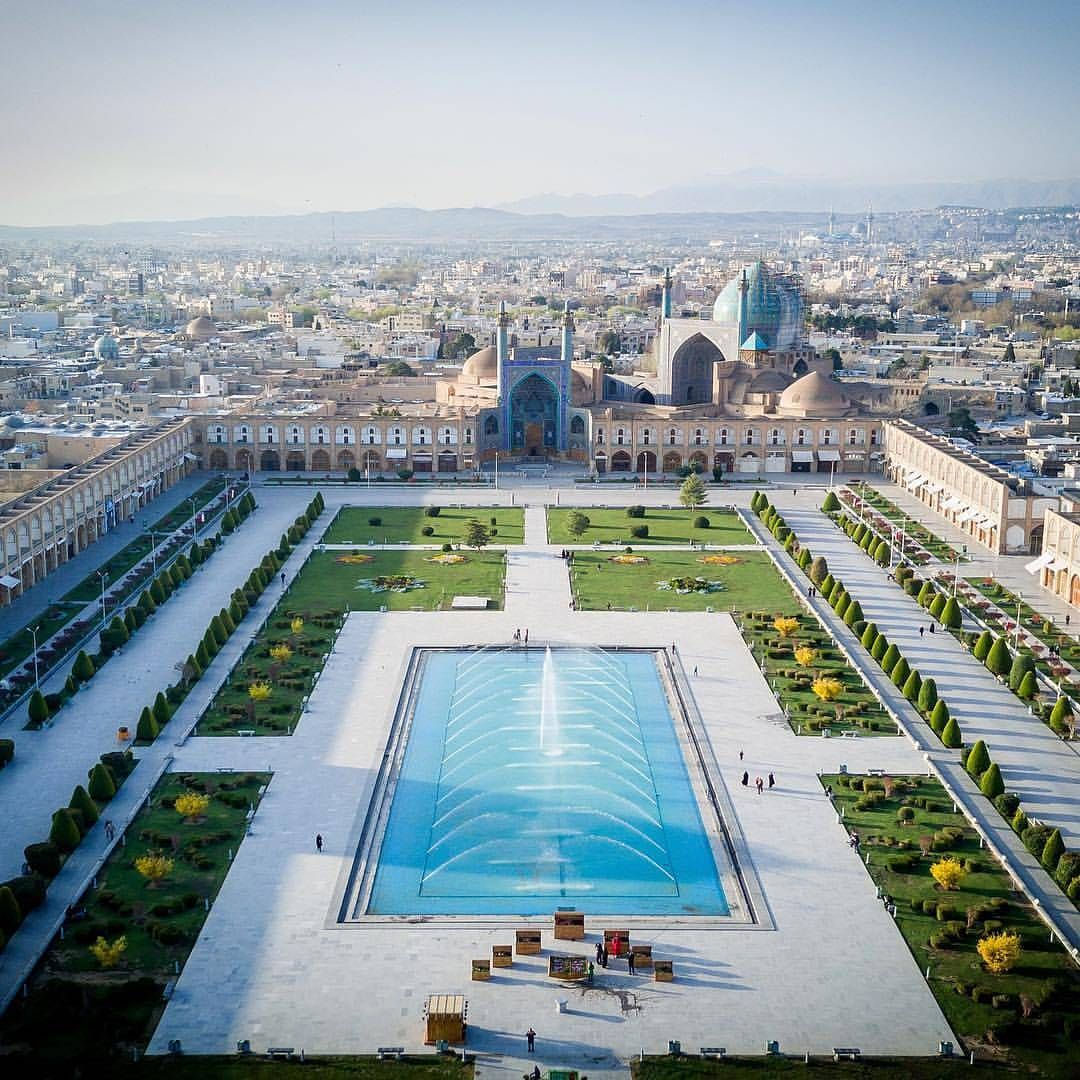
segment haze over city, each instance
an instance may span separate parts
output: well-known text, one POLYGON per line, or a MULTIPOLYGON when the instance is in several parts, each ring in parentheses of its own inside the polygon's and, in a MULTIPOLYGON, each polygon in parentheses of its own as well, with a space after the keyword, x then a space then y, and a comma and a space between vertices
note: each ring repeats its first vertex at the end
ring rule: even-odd
POLYGON ((578 213, 829 208, 792 205, 807 186, 843 210, 861 210, 877 189, 882 208, 910 209, 972 192, 972 181, 1061 180, 1080 178, 1080 147, 1074 133, 1080 93, 1075 67, 1080 11, 1068 1, 1029 6, 997 1, 890 5, 831 0, 819 3, 690 2, 667 7, 645 2, 527 5, 329 1, 300 7, 279 2, 156 4, 103 0, 92 5, 45 0, 7 13, 9 49, 0 77, 6 110, 0 224, 20 225, 363 209, 388 205, 493 206, 578 213), (630 195, 631 199, 535 199, 547 195, 630 195), (895 185, 927 184, 925 201, 895 185), (673 187, 692 191, 641 200, 673 187))

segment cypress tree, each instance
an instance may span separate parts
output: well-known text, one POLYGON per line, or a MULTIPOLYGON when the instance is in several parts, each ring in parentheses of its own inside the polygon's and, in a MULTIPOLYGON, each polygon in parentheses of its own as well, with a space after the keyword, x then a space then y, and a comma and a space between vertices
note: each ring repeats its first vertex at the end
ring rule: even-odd
POLYGON ((874 557, 878 564, 883 567, 887 566, 891 560, 891 548, 887 542, 882 541, 874 557))
POLYGON ((938 699, 933 708, 929 722, 932 729, 936 734, 941 735, 950 721, 950 715, 946 702, 942 699, 938 699))
POLYGON ((215 615, 211 621, 210 626, 210 631, 219 649, 227 642, 228 635, 224 625, 221 620, 219 615, 215 615))
POLYGON ((1028 828, 1029 824, 1029 820, 1026 814, 1022 808, 1018 807, 1014 814, 1010 823, 1012 828, 1018 835, 1028 828))
POLYGON ((154 609, 165 602, 165 591, 159 579, 154 579, 149 588, 149 595, 154 605, 154 609))
POLYGON ((122 644, 127 642, 130 636, 125 621, 118 614, 114 616, 109 625, 109 630, 114 639, 117 644, 122 644))
MULTIPOLYGON (((820 583, 819 588, 820 594, 827 600, 830 595, 836 583, 835 579, 831 573, 827 572, 825 576, 820 583)), ((824 563, 824 557, 818 557, 824 563)))
POLYGON ((907 660, 901 655, 889 674, 892 681, 897 688, 902 688, 906 683, 911 673, 911 669, 907 660))
POLYGON ((144 744, 153 742, 159 733, 159 727, 150 708, 144 706, 138 721, 136 735, 137 741, 144 744))
POLYGON ((1017 690, 1026 674, 1034 671, 1035 667, 1034 661, 1030 654, 1017 653, 1012 662, 1009 673, 1008 682, 1010 689, 1017 690))
POLYGON ((991 800, 1004 793, 1005 787, 997 763, 991 763, 979 780, 980 791, 991 800))
POLYGON ((925 580, 917 597, 917 603, 926 608, 936 594, 936 590, 930 580, 925 580))
POLYGON ((861 638, 861 643, 866 650, 871 649, 878 634, 876 623, 870 622, 864 629, 861 638))
POLYGON ((872 658, 880 664, 885 654, 890 647, 890 645, 884 633, 879 633, 872 646, 870 652, 872 658))
POLYGON ((89 775, 88 792, 92 799, 99 803, 107 802, 116 794, 116 786, 110 771, 103 763, 99 762, 93 766, 89 775))
POLYGON ((212 660, 217 654, 220 648, 210 627, 205 632, 202 641, 202 645, 205 649, 207 654, 208 660, 212 660))
POLYGON ((959 629, 962 625, 962 616, 959 604, 955 597, 949 597, 944 606, 940 616, 942 625, 948 629, 959 629))
POLYGON ((922 679, 918 669, 913 669, 904 683, 902 688, 902 692, 906 700, 914 704, 917 702, 922 686, 922 679))
POLYGON ((936 681, 932 678, 924 679, 919 695, 918 702, 918 706, 921 712, 926 713, 932 710, 936 704, 937 700, 936 681))
POLYGON ((168 570, 168 576, 174 591, 183 583, 185 579, 183 573, 175 562, 168 570))
POLYGON ((989 630, 984 630, 979 635, 973 648, 973 656, 981 662, 985 662, 991 648, 994 640, 993 636, 989 630))
POLYGON ((92 678, 96 670, 93 662, 89 655, 83 650, 80 650, 73 665, 72 672, 76 679, 80 682, 85 682, 92 678))
POLYGON ((171 711, 164 693, 159 691, 155 697, 152 709, 153 716, 159 730, 167 724, 171 716, 171 711))
POLYGON ((885 673, 890 675, 901 657, 900 651, 894 644, 890 644, 884 654, 880 662, 880 665, 885 673))
POLYGON ((130 637, 138 628, 139 624, 137 620, 136 611, 136 607, 129 607, 126 611, 124 617, 124 623, 130 637))
POLYGON ((145 589, 140 596, 138 603, 140 607, 147 616, 153 614, 156 609, 157 605, 149 589, 145 589))
POLYGON ((849 627, 853 627, 855 623, 863 621, 863 612, 860 604, 857 599, 851 602, 843 616, 845 624, 849 627))
POLYGON ((0 885, 0 932, 6 938, 10 938, 18 928, 22 921, 23 916, 17 900, 11 889, 6 885, 0 885))
POLYGON ((35 689, 28 700, 28 716, 32 727, 39 727, 47 721, 50 715, 50 711, 43 695, 39 690, 35 689))
POLYGON ((230 602, 228 613, 235 629, 236 625, 243 619, 244 613, 235 595, 230 602))
POLYGON ((804 547, 800 549, 797 561, 799 566, 804 572, 808 572, 813 560, 812 554, 808 548, 804 547))
POLYGON ((66 808, 53 813, 49 839, 62 853, 71 853, 81 841, 81 833, 70 811, 66 808))
POLYGON ((205 671, 211 660, 210 655, 206 647, 205 640, 201 640, 194 655, 200 670, 205 671))
POLYGON ((962 736, 959 726, 954 718, 950 717, 941 734, 941 740, 944 746, 948 748, 960 748, 962 745, 962 736))
POLYGON ((999 637, 994 642, 986 658, 986 666, 994 675, 1003 676, 1011 669, 1012 656, 1003 638, 999 637))
POLYGON ((851 604, 851 598, 845 589, 839 596, 837 602, 834 606, 837 615, 843 619, 851 604))
POLYGON ((971 748, 965 760, 965 768, 970 775, 977 779, 989 768, 991 761, 984 739, 979 739, 971 748))
POLYGON ((946 597, 939 593, 933 599, 929 607, 929 611, 932 617, 940 620, 947 602, 946 597))
POLYGON ((99 812, 96 804, 82 785, 76 785, 69 803, 69 808, 81 811, 87 830, 99 819, 99 812))
POLYGON ((1065 852, 1065 846, 1061 836, 1060 829, 1055 828, 1046 839, 1040 859, 1041 863, 1050 873, 1054 872, 1061 857, 1065 852))
POLYGON ((195 541, 189 551, 188 558, 192 566, 196 567, 202 563, 203 559, 202 547, 195 541))
POLYGON ((840 509, 841 505, 837 497, 833 491, 829 490, 826 495, 821 508, 826 513, 832 513, 840 509))
POLYGON ((1025 673, 1016 692, 1022 700, 1029 701, 1035 697, 1038 691, 1037 677, 1034 671, 1030 670, 1025 673))

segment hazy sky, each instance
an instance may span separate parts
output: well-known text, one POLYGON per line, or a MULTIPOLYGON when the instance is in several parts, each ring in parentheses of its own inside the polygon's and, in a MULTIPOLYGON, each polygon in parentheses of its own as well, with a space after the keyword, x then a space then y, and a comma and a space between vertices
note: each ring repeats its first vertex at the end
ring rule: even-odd
POLYGON ((639 193, 753 167, 826 178, 893 181, 1080 176, 1080 3, 1070 0, 1026 4, 993 0, 745 0, 548 3, 345 0, 186 0, 37 0, 6 6, 1 84, 0 223, 19 224, 194 216, 219 213, 355 209, 402 203, 430 207, 493 204, 541 192, 639 193))

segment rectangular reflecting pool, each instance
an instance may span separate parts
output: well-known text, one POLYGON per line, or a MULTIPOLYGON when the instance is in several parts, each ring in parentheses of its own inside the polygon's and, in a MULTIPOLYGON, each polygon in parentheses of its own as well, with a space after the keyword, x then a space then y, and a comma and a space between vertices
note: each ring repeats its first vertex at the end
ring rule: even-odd
POLYGON ((367 887, 355 915, 550 914, 557 906, 572 906, 589 914, 728 915, 729 907, 717 863, 724 860, 722 830, 708 803, 702 815, 702 771, 682 717, 674 715, 654 650, 532 649, 423 650, 404 720, 406 726, 383 797, 387 802, 370 849, 367 887))

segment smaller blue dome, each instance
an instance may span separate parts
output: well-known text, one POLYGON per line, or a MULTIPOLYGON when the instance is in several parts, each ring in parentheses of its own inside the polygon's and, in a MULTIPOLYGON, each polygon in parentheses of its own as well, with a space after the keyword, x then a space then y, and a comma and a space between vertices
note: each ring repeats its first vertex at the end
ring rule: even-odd
POLYGON ((108 360, 113 361, 119 359, 119 345, 115 338, 107 334, 98 338, 94 343, 93 350, 95 357, 100 360, 108 360))

